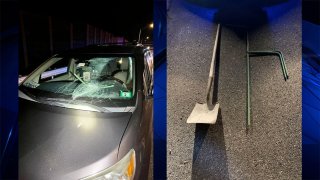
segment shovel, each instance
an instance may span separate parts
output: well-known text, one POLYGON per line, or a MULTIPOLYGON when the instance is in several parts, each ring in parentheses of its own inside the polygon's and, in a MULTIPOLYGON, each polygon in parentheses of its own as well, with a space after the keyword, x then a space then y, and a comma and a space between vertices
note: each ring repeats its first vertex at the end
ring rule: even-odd
POLYGON ((187 123, 196 123, 211 124, 215 124, 217 119, 219 109, 219 105, 218 103, 214 104, 212 103, 212 99, 210 95, 213 83, 214 68, 217 51, 218 47, 218 43, 220 43, 220 24, 218 24, 216 36, 214 44, 213 53, 212 59, 210 67, 209 77, 206 91, 207 93, 206 99, 206 103, 196 103, 195 107, 194 108, 187 120, 187 123))

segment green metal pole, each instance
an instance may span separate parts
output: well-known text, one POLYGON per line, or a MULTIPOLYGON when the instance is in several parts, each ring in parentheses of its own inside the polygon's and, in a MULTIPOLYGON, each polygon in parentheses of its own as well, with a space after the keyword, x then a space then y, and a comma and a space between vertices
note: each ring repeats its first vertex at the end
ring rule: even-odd
POLYGON ((250 65, 249 48, 249 44, 248 31, 247 33, 247 37, 246 46, 247 50, 246 55, 247 61, 246 65, 247 65, 246 69, 247 73, 247 120, 246 124, 247 126, 247 130, 250 127, 251 123, 251 107, 250 90, 250 65))
POLYGON ((278 52, 281 58, 282 64, 284 68, 286 76, 286 81, 289 77, 287 71, 287 69, 284 57, 282 52, 280 51, 275 51, 278 52))
POLYGON ((286 65, 285 62, 283 55, 281 51, 249 51, 249 56, 262 56, 275 55, 279 57, 280 62, 282 71, 285 81, 289 78, 287 71, 286 65))

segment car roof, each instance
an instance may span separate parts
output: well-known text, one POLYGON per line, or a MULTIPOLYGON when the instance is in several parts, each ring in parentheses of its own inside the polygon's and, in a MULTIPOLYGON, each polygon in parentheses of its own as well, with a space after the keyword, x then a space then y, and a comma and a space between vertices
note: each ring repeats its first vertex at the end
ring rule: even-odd
POLYGON ((120 45, 110 44, 107 44, 103 45, 91 45, 84 47, 70 50, 59 54, 60 55, 66 56, 66 55, 85 54, 144 54, 144 53, 149 50, 145 47, 141 45, 120 45))

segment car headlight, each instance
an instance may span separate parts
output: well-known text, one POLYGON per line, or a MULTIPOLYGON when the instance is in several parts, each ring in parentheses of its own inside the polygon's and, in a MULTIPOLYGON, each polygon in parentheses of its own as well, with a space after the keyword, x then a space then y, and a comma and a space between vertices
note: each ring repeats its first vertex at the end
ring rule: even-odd
POLYGON ((133 180, 133 179, 135 172, 136 164, 135 153, 134 149, 131 149, 122 159, 112 166, 93 175, 91 175, 82 179, 83 180, 133 180))

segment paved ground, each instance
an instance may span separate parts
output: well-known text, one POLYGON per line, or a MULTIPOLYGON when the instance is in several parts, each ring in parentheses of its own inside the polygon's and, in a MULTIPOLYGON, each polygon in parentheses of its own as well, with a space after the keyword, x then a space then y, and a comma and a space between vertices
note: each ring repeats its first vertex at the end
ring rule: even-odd
POLYGON ((241 37, 242 33, 226 27, 222 29, 221 57, 219 65, 218 98, 221 107, 221 111, 217 124, 211 126, 186 124, 186 120, 193 108, 196 102, 203 102, 205 98, 205 91, 211 58, 215 31, 216 27, 210 19, 213 11, 205 9, 199 14, 182 4, 182 0, 173 1, 169 6, 168 19, 168 50, 167 115, 168 140, 167 145, 167 167, 168 179, 301 179, 301 173, 301 31, 300 8, 293 8, 278 19, 274 20, 271 24, 265 25, 250 33, 250 50, 277 49, 283 52, 287 61, 289 80, 284 82, 279 63, 276 58, 270 57, 251 58, 252 92, 252 111, 253 127, 248 133, 245 128, 246 110, 246 63, 245 55, 246 47, 245 42, 241 37))

